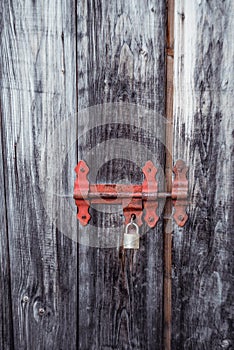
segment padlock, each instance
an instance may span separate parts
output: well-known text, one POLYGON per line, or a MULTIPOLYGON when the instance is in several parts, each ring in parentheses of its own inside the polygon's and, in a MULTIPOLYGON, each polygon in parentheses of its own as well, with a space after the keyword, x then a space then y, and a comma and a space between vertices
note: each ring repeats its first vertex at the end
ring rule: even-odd
POLYGON ((128 223, 130 224, 127 224, 125 229, 123 245, 124 249, 139 249, 139 241, 140 237, 139 232, 139 228, 137 224, 132 222, 128 223), (135 232, 133 233, 128 233, 130 225, 135 227, 135 232))

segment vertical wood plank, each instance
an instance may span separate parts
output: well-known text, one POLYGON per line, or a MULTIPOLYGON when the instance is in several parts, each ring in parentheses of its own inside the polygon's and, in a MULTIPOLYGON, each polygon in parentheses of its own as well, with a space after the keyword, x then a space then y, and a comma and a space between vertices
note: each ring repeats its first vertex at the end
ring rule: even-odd
MULTIPOLYGON (((77 278, 76 244, 60 232, 57 227, 57 220, 65 214, 64 207, 58 207, 56 193, 62 193, 61 181, 52 187, 52 180, 58 171, 56 164, 61 155, 62 147, 73 135, 75 127, 66 135, 62 134, 56 144, 52 144, 52 135, 59 124, 68 116, 76 111, 76 68, 75 57, 76 21, 75 1, 28 1, 1 2, 1 51, 0 55, 1 77, 1 98, 3 161, 4 174, 0 176, 5 178, 5 189, 6 207, 3 213, 3 242, 9 245, 9 254, 4 246, 2 259, 9 267, 5 271, 6 292, 12 300, 12 311, 10 306, 4 317, 9 317, 9 324, 5 323, 3 330, 4 348, 14 349, 75 349, 77 316, 76 306, 77 294, 76 284, 77 278), (52 192, 51 206, 45 206, 45 197, 49 196, 52 192), (7 281, 11 278, 11 291, 7 290, 7 281), (10 326, 12 312, 13 327, 10 326)), ((64 186, 72 191, 73 183, 73 170, 75 154, 68 154, 64 169, 65 175, 64 186)), ((76 230, 69 218, 64 217, 64 221, 68 220, 67 225, 76 230)))
POLYGON ((174 133, 179 136, 174 141, 174 159, 181 158, 185 160, 190 168, 189 174, 190 192, 189 220, 185 227, 181 229, 174 227, 173 276, 173 335, 172 339, 173 349, 229 349, 233 348, 232 330, 233 270, 232 266, 233 236, 233 85, 233 42, 233 21, 234 5, 233 1, 196 1, 182 0, 176 2, 175 17, 175 98, 174 102, 175 120, 174 133))
MULTIPOLYGON (((0 164, 2 165, 0 171, 0 228, 1 232, 0 241, 0 286, 1 290, 0 297, 1 312, 0 333, 0 348, 8 350, 13 348, 13 341, 12 337, 13 329, 12 325, 13 321, 12 316, 12 304, 11 287, 10 270, 9 247, 7 224, 6 196, 5 187, 3 155, 2 138, 2 130, 1 128, 0 139, 0 164)), ((0 128, 2 124, 1 122, 0 128)))
MULTIPOLYGON (((98 148, 97 157, 102 153, 110 160, 99 164, 90 164, 90 180, 102 182, 142 182, 142 176, 138 164, 143 165, 147 158, 148 146, 157 159, 159 164, 164 165, 164 144, 159 144, 156 140, 158 129, 156 114, 164 115, 165 107, 165 17, 166 10, 164 1, 93 1, 78 1, 78 76, 79 126, 82 136, 79 141, 79 159, 86 159, 87 150, 98 148), (107 120, 106 115, 111 102, 123 102, 141 106, 141 113, 126 116, 122 123, 116 123, 118 115, 106 126, 107 120), (143 122, 151 132, 151 136, 132 126, 137 121, 141 121, 147 108, 155 112, 143 122), (100 128, 91 131, 92 118, 98 118, 96 111, 103 108, 103 117, 100 128), (133 148, 133 141, 146 149, 144 157, 137 152, 140 147, 133 148), (96 171, 91 166, 100 166, 97 178, 92 174, 96 171), (86 118, 83 117, 84 108, 90 108, 86 118), (114 146, 117 139, 122 139, 121 146, 114 146), (121 158, 114 159, 117 151, 121 158), (127 162, 127 153, 132 155, 127 162), (103 104, 98 108, 90 107, 103 104), (126 145, 130 140, 130 146, 126 145)), ((80 321, 79 328, 80 334, 79 349, 162 349, 162 299, 163 253, 162 220, 155 230, 150 230, 140 239, 140 251, 123 252, 121 248, 105 248, 89 247, 89 237, 86 245, 80 245, 79 259, 80 263, 79 283, 80 287, 79 316, 80 321)), ((89 235, 104 241, 110 234, 108 226, 116 225, 115 235, 120 238, 123 233, 123 226, 117 226, 124 220, 118 215, 110 215, 95 218, 98 228, 93 221, 93 232, 89 235)), ((117 108, 112 107, 114 117, 117 108)))

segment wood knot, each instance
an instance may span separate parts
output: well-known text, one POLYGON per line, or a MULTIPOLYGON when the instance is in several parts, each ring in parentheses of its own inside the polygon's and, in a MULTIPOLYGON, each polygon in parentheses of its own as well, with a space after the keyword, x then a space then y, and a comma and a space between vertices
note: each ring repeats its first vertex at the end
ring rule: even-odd
POLYGON ((146 61, 148 60, 148 52, 146 50, 140 49, 139 53, 143 56, 146 61))

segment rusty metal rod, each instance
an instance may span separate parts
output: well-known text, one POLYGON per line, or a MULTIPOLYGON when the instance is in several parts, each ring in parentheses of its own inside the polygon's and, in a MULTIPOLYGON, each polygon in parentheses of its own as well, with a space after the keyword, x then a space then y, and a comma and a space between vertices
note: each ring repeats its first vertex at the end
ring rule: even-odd
POLYGON ((126 199, 137 198, 145 200, 154 200, 171 198, 175 200, 181 199, 185 199, 187 198, 187 194, 182 195, 184 194, 183 193, 176 196, 171 193, 167 192, 152 192, 148 193, 140 192, 120 192, 116 193, 106 192, 90 192, 86 195, 81 193, 80 194, 76 194, 74 195, 74 199, 91 199, 89 200, 96 199, 126 199))

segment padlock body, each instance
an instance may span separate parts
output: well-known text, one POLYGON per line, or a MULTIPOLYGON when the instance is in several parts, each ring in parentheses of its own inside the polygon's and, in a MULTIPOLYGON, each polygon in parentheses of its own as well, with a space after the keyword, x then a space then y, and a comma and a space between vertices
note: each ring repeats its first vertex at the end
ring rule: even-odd
POLYGON ((124 233, 124 249, 139 249, 139 239, 140 237, 138 233, 124 233))

